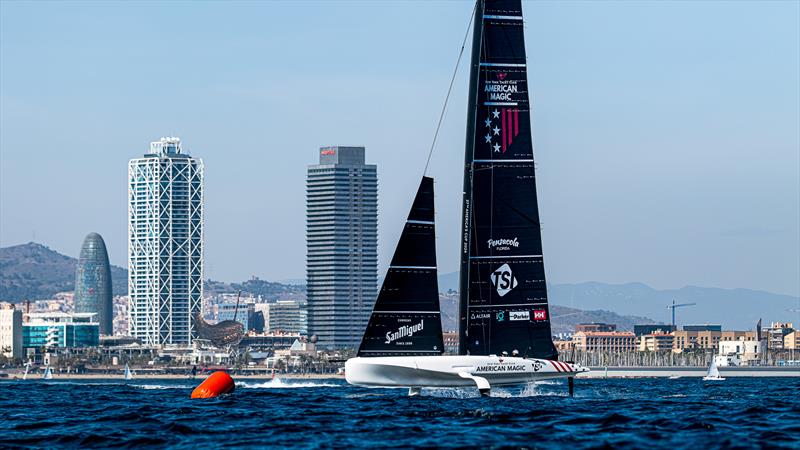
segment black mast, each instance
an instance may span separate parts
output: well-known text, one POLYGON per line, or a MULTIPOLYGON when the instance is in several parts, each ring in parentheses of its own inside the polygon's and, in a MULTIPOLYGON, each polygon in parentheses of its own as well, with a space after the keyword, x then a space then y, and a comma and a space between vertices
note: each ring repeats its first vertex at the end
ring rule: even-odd
POLYGON ((473 23, 473 35, 470 65, 467 124, 466 133, 464 173, 463 181, 462 219, 462 239, 460 249, 461 256, 460 263, 459 286, 460 299, 459 312, 459 354, 467 354, 465 334, 467 326, 467 304, 469 280, 469 256, 470 236, 468 220, 470 216, 472 199, 472 162, 474 158, 474 141, 477 109, 478 105, 477 94, 481 41, 483 29, 483 18, 484 0, 477 0, 473 23))
POLYGON ((423 177, 370 318, 357 355, 361 357, 382 356, 409 356, 438 355, 444 352, 441 324, 435 246, 434 201, 434 185, 432 177, 423 177))
POLYGON ((507 353, 528 357, 555 359, 557 355, 551 336, 536 189, 527 80, 527 60, 525 52, 521 0, 477 0, 473 40, 465 160, 460 286, 460 354, 482 355, 507 353))

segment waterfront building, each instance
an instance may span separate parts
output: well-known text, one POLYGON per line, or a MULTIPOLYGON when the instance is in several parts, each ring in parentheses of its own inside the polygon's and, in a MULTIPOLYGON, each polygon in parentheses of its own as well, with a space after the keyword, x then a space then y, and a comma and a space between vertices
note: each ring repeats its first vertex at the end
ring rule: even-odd
POLYGON ((681 330, 673 332, 674 340, 673 351, 680 352, 690 350, 713 350, 718 348, 720 342, 739 341, 739 340, 754 341, 758 340, 756 331, 737 331, 733 330, 725 331, 721 331, 705 329, 701 331, 691 331, 681 330))
POLYGON ((239 304, 238 306, 234 303, 221 303, 216 306, 218 306, 217 315, 219 323, 220 322, 228 320, 232 321, 234 320, 240 322, 243 326, 243 330, 246 332, 251 329, 251 319, 254 312, 254 304, 239 304))
POLYGON ((22 358, 23 354, 22 345, 23 341, 22 322, 22 311, 16 309, 14 305, 9 303, 0 303, 0 353, 8 358, 22 358))
POLYGON ((617 324, 593 323, 580 323, 575 326, 575 332, 612 332, 617 330, 617 324))
POLYGON ((679 352, 688 350, 703 349, 716 349, 721 339, 722 332, 714 330, 688 331, 686 329, 673 332, 674 338, 674 343, 673 350, 679 352))
POLYGON ((636 351, 636 339, 634 333, 630 332, 610 331, 596 332, 598 331, 578 331, 573 336, 573 343, 576 349, 583 351, 613 351, 617 352, 632 351, 636 351))
POLYGON ((100 326, 100 334, 105 335, 113 335, 113 320, 112 283, 109 259, 103 238, 98 233, 89 233, 84 240, 76 269, 74 301, 74 312, 79 313, 95 313, 100 326))
POLYGON ((715 358, 715 362, 720 366, 735 365, 755 365, 759 364, 761 356, 766 348, 764 341, 752 340, 736 340, 732 341, 720 341, 718 345, 718 354, 715 358))
POLYGON ((792 332, 784 336, 784 340, 783 349, 786 350, 800 350, 800 331, 794 329, 792 332))
POLYGON ((459 344, 459 339, 457 331, 448 331, 443 333, 443 338, 444 352, 447 354, 458 354, 459 344))
POLYGON ((644 325, 634 325, 634 334, 637 336, 647 335, 649 334, 661 332, 666 333, 670 333, 676 330, 676 327, 672 325, 662 324, 646 324, 644 325))
POLYGON ((575 346, 574 341, 570 338, 571 339, 554 339, 553 342, 555 347, 557 351, 561 354, 574 351, 575 346))
POLYGON ((756 331, 738 331, 732 330, 730 331, 722 331, 720 335, 720 341, 736 341, 741 340, 750 341, 754 341, 758 340, 756 331))
POLYGON ((770 326, 762 328, 762 333, 767 342, 768 349, 779 350, 784 349, 784 342, 785 336, 793 332, 794 331, 792 323, 776 322, 772 322, 770 326))
POLYGON ((130 334, 147 346, 162 345, 190 346, 195 335, 195 315, 202 310, 203 276, 203 182, 204 167, 201 159, 192 157, 183 151, 179 138, 164 138, 150 144, 150 151, 141 158, 130 160, 128 168, 128 267, 130 334))
POLYGON ((274 303, 269 302, 265 319, 266 327, 266 331, 273 333, 277 332, 282 333, 296 333, 304 336, 307 332, 308 314, 306 304, 298 300, 280 300, 274 303))
POLYGON ((319 164, 309 166, 307 177, 307 266, 308 334, 318 336, 320 348, 354 348, 359 344, 376 298, 377 288, 377 166, 365 164, 365 149, 361 147, 325 147, 320 149, 319 164))
POLYGON ((34 313, 26 314, 28 320, 22 324, 22 345, 24 349, 42 349, 84 347, 99 347, 100 325, 96 320, 97 313, 77 313, 49 312, 47 313, 34 313))
POLYGON ((673 334, 660 331, 656 331, 651 333, 642 335, 638 337, 639 341, 639 351, 648 351, 652 352, 657 351, 668 351, 673 349, 674 342, 674 338, 673 334))

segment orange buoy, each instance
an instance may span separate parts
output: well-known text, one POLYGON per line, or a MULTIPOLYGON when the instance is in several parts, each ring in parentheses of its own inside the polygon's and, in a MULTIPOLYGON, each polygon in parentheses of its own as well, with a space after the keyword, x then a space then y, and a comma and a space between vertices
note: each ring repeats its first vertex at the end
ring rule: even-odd
POLYGON ((200 398, 211 398, 219 396, 219 395, 233 392, 235 388, 234 380, 225 371, 218 371, 213 373, 197 387, 193 391, 191 395, 191 399, 200 398))

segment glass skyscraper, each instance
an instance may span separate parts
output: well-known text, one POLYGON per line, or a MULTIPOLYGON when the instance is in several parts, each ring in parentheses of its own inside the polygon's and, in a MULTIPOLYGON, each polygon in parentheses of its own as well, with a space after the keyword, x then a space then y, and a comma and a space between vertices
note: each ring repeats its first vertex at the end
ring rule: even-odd
POLYGON ((183 153, 179 138, 163 138, 150 144, 150 151, 141 158, 130 160, 128 170, 128 216, 129 324, 131 336, 141 340, 144 345, 164 345, 189 346, 195 336, 195 315, 201 311, 203 284, 203 161, 183 153))
POLYGON ((113 327, 112 281, 108 256, 103 238, 98 233, 90 233, 86 237, 81 248, 78 264, 76 270, 75 293, 74 300, 76 313, 95 313, 100 326, 100 333, 104 335, 113 335, 113 327))
POLYGON ((361 147, 325 147, 320 149, 319 164, 308 166, 307 185, 307 258, 308 334, 318 336, 318 345, 325 348, 354 348, 359 344, 375 301, 377 288, 377 166, 365 164, 365 149, 361 147))

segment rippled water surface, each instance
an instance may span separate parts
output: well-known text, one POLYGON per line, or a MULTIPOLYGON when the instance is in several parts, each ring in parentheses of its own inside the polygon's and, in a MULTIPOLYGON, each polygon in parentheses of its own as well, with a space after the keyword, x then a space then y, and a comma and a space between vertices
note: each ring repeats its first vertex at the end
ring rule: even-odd
POLYGON ((800 378, 730 378, 724 382, 708 383, 696 378, 663 379, 577 379, 575 397, 567 397, 564 383, 551 382, 512 389, 495 389, 491 398, 480 398, 471 390, 424 390, 422 397, 408 398, 404 390, 356 388, 337 380, 243 381, 232 395, 210 400, 189 400, 195 382, 174 380, 135 380, 127 385, 117 380, 91 381, 0 381, 0 446, 71 447, 151 446, 180 448, 247 447, 271 446, 300 448, 335 447, 405 448, 410 447, 657 448, 800 448, 800 378))

